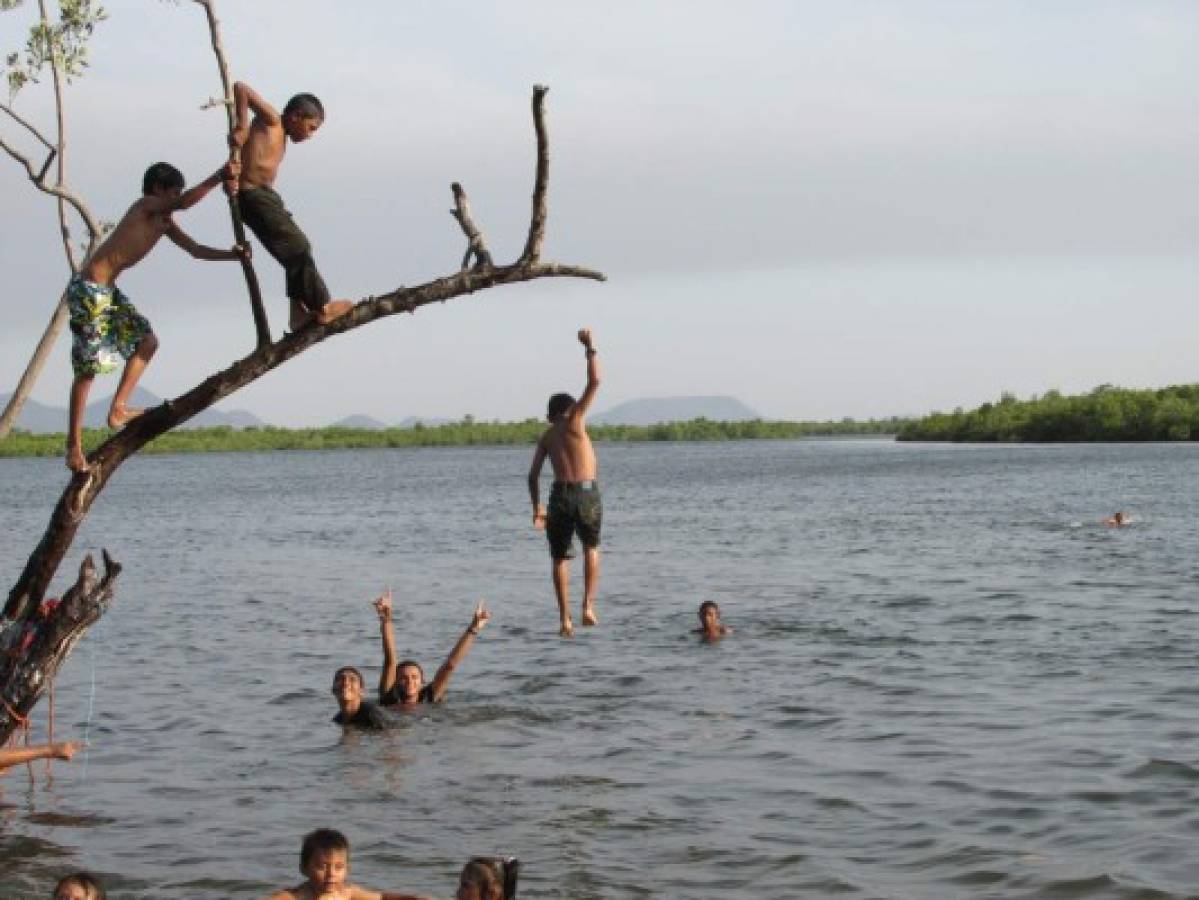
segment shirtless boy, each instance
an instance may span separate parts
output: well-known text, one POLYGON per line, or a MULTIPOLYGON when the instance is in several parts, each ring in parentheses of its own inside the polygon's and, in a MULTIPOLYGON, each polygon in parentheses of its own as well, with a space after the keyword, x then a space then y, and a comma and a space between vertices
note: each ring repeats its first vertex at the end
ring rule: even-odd
POLYGON ((74 378, 71 389, 66 465, 74 472, 87 472, 90 467, 82 451, 82 422, 87 399, 95 375, 114 371, 119 356, 126 362, 107 417, 109 428, 120 428, 143 411, 127 406, 129 397, 159 345, 149 323, 116 286, 117 276, 143 259, 164 235, 197 260, 236 260, 249 254, 248 246, 225 251, 197 244, 176 225, 171 213, 194 206, 222 181, 232 190, 239 170, 235 163, 227 165, 185 192, 183 175, 174 167, 161 161, 149 167, 143 177, 143 197, 136 201, 67 287, 67 301, 73 338, 72 359, 74 378))
POLYGON ((302 843, 299 868, 306 880, 295 888, 287 889, 272 894, 270 900, 429 900, 424 897, 407 893, 377 892, 347 882, 350 850, 348 841, 342 833, 332 829, 318 829, 305 836, 302 843))
POLYGON ((312 137, 324 122, 324 110, 319 100, 311 94, 298 94, 289 100, 281 115, 248 85, 239 81, 234 86, 236 126, 230 138, 233 159, 240 155, 239 206, 243 220, 285 271, 286 291, 290 301, 290 325, 293 331, 313 321, 323 326, 349 312, 354 305, 348 300, 331 300, 328 289, 315 264, 310 242, 294 221, 273 185, 286 150, 288 137, 296 144, 312 137), (249 121, 249 110, 254 112, 253 122, 249 121))
POLYGON ((577 533, 584 550, 584 597, 581 612, 582 625, 589 626, 599 624, 594 607, 599 575, 599 548, 602 519, 602 503, 597 479, 597 461, 585 424, 585 416, 600 386, 599 367, 590 329, 581 329, 577 337, 584 347, 587 364, 587 384, 578 401, 564 393, 552 395, 548 402, 547 416, 550 426, 538 442, 528 476, 528 486, 533 509, 534 527, 546 531, 552 562, 552 578, 560 614, 560 636, 573 637, 574 629, 569 608, 570 559, 574 556, 573 535, 577 533), (547 508, 540 504, 540 474, 547 455, 551 462, 554 480, 547 508))

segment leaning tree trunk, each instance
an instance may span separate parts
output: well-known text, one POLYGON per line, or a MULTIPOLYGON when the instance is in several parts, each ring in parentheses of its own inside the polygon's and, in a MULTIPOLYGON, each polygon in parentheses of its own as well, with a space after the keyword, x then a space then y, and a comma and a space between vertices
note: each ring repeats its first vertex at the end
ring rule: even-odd
MULTIPOLYGON (((0 623, 0 743, 4 742, 41 695, 38 686, 44 686, 73 644, 94 620, 58 621, 73 608, 44 603, 51 582, 90 507, 119 466, 149 442, 322 341, 398 313, 413 313, 421 307, 502 285, 550 277, 576 277, 605 281, 603 273, 583 267, 541 262, 540 257, 546 222, 549 153, 544 114, 546 87, 535 86, 532 104, 537 143, 537 160, 530 225, 525 248, 515 263, 494 266, 481 233, 475 224, 466 195, 458 183, 453 184, 454 214, 469 241, 461 270, 416 287, 399 289, 360 301, 350 313, 325 326, 311 325, 249 354, 182 395, 142 414, 100 446, 89 458, 90 471, 74 475, 57 502, 45 532, 8 597, 0 623), (68 634, 76 636, 66 644, 38 636, 68 634), (472 256, 476 264, 466 268, 472 256)), ((96 603, 97 619, 103 611, 103 603, 96 603)), ((111 592, 110 577, 104 583, 111 592)))

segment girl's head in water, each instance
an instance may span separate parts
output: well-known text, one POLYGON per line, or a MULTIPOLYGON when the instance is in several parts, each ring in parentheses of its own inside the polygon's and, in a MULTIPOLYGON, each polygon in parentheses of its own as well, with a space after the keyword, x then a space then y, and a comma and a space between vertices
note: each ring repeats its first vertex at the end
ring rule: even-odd
POLYGON ((519 863, 515 858, 477 857, 470 860, 462 870, 455 900, 514 900, 516 892, 519 863))

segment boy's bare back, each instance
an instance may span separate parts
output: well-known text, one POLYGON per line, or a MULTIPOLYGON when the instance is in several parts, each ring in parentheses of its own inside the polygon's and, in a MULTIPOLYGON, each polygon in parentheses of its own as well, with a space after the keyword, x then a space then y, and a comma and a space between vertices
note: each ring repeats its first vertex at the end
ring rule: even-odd
POLYGON ((542 447, 550 460, 555 480, 570 483, 596 479, 597 463, 591 440, 586 430, 583 411, 575 415, 573 410, 545 432, 540 441, 542 447))

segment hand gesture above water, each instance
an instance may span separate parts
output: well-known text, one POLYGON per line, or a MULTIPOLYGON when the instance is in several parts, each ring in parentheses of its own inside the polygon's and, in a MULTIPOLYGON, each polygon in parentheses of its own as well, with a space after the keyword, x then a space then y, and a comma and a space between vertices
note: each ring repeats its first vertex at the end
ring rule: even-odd
POLYGON ((390 588, 387 588, 384 594, 373 601, 373 605, 381 621, 385 622, 391 620, 392 614, 392 593, 390 588))
POLYGON ((490 620, 491 616, 490 612, 485 609, 485 600, 480 600, 474 612, 471 624, 468 629, 477 633, 481 631, 482 627, 490 620))

